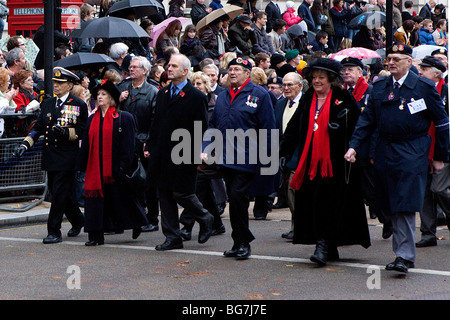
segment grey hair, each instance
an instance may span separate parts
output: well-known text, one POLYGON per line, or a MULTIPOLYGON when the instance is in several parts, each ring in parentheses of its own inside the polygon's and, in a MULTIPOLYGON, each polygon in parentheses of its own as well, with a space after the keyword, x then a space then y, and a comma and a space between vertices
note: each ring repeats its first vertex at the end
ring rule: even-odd
POLYGON ((214 64, 209 64, 205 66, 204 66, 202 71, 203 71, 208 68, 211 68, 215 70, 217 76, 218 74, 219 76, 219 68, 214 64))
POLYGON ((187 75, 188 77, 191 70, 191 63, 189 59, 186 55, 177 53, 179 54, 174 54, 170 57, 172 58, 176 57, 180 57, 181 59, 181 65, 183 69, 188 69, 188 71, 187 75))
POLYGON ((8 52, 5 58, 8 67, 9 66, 13 66, 15 62, 15 60, 20 60, 20 55, 21 51, 23 54, 23 50, 19 48, 14 48, 8 52))
POLYGON ((433 72, 438 73, 438 76, 439 78, 443 78, 443 74, 441 70, 440 70, 435 67, 431 67, 431 69, 433 72))
POLYGON ((303 84, 303 79, 301 75, 295 72, 291 72, 287 73, 283 78, 283 82, 286 77, 286 76, 290 75, 288 76, 293 76, 294 78, 295 83, 298 84, 303 84))
POLYGON ((120 43, 115 43, 111 45, 110 50, 110 57, 115 60, 119 59, 120 57, 128 51, 129 47, 124 43, 118 42, 120 43))
POLYGON ((136 61, 137 59, 140 63, 140 67, 146 70, 146 77, 148 77, 151 69, 151 65, 148 59, 142 56, 133 56, 131 60, 132 61, 136 61))

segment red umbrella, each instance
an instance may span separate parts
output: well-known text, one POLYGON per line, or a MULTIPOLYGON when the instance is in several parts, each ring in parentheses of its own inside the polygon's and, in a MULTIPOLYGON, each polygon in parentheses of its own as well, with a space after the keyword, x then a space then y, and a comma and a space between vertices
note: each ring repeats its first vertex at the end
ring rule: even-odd
POLYGON ((355 48, 350 48, 339 51, 332 55, 331 58, 337 60, 341 60, 346 57, 351 57, 360 59, 364 59, 381 58, 381 56, 375 51, 368 49, 360 47, 353 47, 355 48))

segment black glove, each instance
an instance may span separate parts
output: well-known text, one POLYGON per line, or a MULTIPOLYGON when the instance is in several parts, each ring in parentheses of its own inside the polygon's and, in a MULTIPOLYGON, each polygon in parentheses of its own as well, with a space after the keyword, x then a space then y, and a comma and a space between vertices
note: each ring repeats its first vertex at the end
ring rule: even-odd
POLYGON ((23 144, 22 144, 13 152, 15 153, 13 153, 15 157, 20 158, 22 157, 25 152, 28 148, 23 144))
POLYGON ((56 135, 60 137, 64 137, 66 135, 66 131, 65 128, 64 128, 59 125, 54 125, 52 129, 56 135))

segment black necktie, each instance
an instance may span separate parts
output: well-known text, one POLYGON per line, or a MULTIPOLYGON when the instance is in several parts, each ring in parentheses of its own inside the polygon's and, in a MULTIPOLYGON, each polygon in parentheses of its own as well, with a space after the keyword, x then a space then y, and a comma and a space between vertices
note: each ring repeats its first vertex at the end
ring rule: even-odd
POLYGON ((289 108, 291 108, 294 104, 295 103, 292 99, 289 103, 289 108))
POLYGON ((62 103, 62 100, 58 98, 57 101, 57 107, 60 108, 62 103))
POLYGON ((394 89, 396 89, 400 88, 400 86, 399 82, 395 82, 394 85, 394 89))
POLYGON ((348 88, 349 93, 352 95, 354 89, 355 88, 352 87, 348 88))

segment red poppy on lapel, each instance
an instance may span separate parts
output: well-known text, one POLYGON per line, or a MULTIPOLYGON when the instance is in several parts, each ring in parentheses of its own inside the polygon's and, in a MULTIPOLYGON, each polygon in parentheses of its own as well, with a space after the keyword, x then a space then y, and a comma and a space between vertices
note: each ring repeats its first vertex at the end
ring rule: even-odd
POLYGON ((72 102, 73 99, 71 98, 67 101, 68 103, 72 102))
POLYGON ((338 105, 342 103, 344 101, 340 101, 336 99, 335 104, 338 105))
POLYGON ((182 97, 184 97, 185 93, 186 92, 180 91, 179 95, 182 97))

